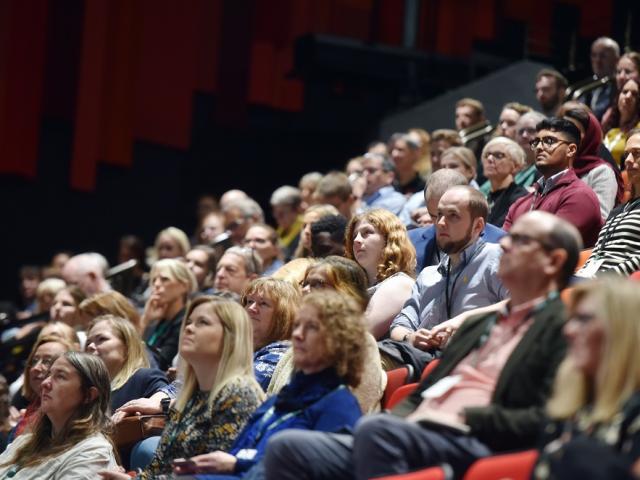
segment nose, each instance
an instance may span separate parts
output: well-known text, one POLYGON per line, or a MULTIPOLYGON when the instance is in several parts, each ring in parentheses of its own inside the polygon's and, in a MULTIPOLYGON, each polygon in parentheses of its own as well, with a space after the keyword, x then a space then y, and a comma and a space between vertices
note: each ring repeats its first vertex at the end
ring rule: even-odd
POLYGON ((87 353, 94 354, 98 351, 97 350, 94 342, 88 343, 85 349, 87 353))
POLYGON ((249 301, 247 304, 247 311, 253 313, 257 312, 257 302, 255 301, 249 301))
POLYGON ((52 377, 48 376, 41 382, 41 391, 48 390, 52 389, 51 388, 51 378, 52 377))
POLYGON ((298 326, 294 328, 292 332, 292 339, 301 340, 303 340, 303 330, 301 326, 298 326))
POLYGON ((502 249, 506 252, 507 250, 508 252, 511 247, 511 241, 509 235, 505 235, 499 240, 499 244, 502 249))
POLYGON ((356 244, 361 245, 362 243, 363 238, 359 231, 354 238, 354 244, 356 244))
POLYGON ((311 293, 311 288, 309 284, 307 283, 308 284, 304 284, 302 288, 302 293, 305 294, 311 293))
POLYGON ((569 342, 573 342, 577 335, 579 328, 575 320, 569 319, 566 323, 563 329, 563 332, 566 338, 569 342))

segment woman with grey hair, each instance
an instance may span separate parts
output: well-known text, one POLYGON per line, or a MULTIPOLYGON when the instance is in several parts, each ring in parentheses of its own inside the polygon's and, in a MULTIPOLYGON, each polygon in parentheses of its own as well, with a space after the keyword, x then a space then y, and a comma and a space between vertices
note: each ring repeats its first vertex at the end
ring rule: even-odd
POLYGON ((525 188, 515 183, 514 174, 524 166, 526 158, 524 151, 516 142, 506 137, 496 137, 488 142, 482 150, 482 161, 484 174, 490 183, 490 190, 487 196, 489 207, 489 214, 486 222, 501 228, 510 207, 516 199, 528 194, 525 188))

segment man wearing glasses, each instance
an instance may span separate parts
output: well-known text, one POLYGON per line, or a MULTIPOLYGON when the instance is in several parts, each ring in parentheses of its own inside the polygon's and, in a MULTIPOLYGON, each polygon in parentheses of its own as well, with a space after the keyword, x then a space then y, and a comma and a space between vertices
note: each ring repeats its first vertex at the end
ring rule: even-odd
POLYGON ((504 230, 509 231, 514 222, 525 213, 536 210, 546 211, 566 220, 575 226, 582 235, 585 248, 590 248, 594 246, 602 224, 599 203, 596 195, 591 188, 579 179, 570 167, 576 154, 580 140, 579 130, 571 122, 557 117, 541 121, 536 127, 536 134, 530 142, 530 147, 534 151, 536 168, 543 176, 533 184, 534 192, 518 199, 510 208, 503 226, 504 230))

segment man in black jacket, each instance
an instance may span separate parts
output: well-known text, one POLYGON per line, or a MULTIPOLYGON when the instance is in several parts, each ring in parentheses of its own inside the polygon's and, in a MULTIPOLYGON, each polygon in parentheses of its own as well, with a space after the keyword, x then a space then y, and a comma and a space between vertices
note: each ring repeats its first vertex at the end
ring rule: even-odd
POLYGON ((268 479, 370 478, 401 473, 446 462, 460 475, 476 459, 501 451, 532 447, 544 415, 544 405, 549 394, 557 366, 564 357, 566 346, 562 333, 565 315, 558 291, 565 287, 575 267, 581 247, 580 236, 574 226, 546 212, 532 212, 521 217, 501 242, 504 252, 500 262, 499 275, 511 292, 511 299, 505 308, 483 315, 469 318, 459 329, 446 348, 438 366, 405 401, 399 404, 389 416, 385 414, 369 416, 360 421, 353 436, 315 432, 289 431, 274 436, 268 447, 265 465, 268 479))

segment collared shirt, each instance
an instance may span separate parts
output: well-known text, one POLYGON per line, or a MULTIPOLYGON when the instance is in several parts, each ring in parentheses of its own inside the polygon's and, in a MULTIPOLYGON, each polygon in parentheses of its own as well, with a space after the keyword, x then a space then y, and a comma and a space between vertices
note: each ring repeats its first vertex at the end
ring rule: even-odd
MULTIPOLYGON (((486 342, 470 352, 452 371, 450 375, 454 380, 451 387, 438 395, 424 399, 413 414, 419 418, 421 411, 437 409, 439 411, 458 415, 466 407, 481 407, 489 404, 499 376, 504 366, 514 350, 528 330, 533 322, 531 315, 535 304, 530 304, 525 308, 510 312, 501 312, 496 323, 491 329, 486 342)), ((544 297, 535 300, 537 305, 544 301, 544 297)))
POLYGON ((557 182, 569 169, 567 168, 562 171, 555 174, 545 180, 545 178, 541 177, 535 182, 537 186, 537 191, 542 195, 546 194, 554 187, 557 182))
POLYGON ((387 186, 381 188, 368 197, 364 197, 363 200, 367 207, 367 209, 376 208, 383 208, 388 210, 398 216, 406 202, 405 196, 395 190, 393 186, 387 186))
POLYGON ((483 239, 478 239, 463 251, 460 263, 448 273, 449 256, 443 255, 438 265, 426 267, 420 274, 413 288, 411 297, 405 304, 401 311, 392 322, 391 329, 401 326, 416 332, 420 327, 429 329, 438 324, 467 310, 494 304, 508 297, 509 293, 498 278, 497 273, 502 250, 499 245, 485 243, 483 239), (449 300, 450 316, 447 312, 447 299, 449 300))

